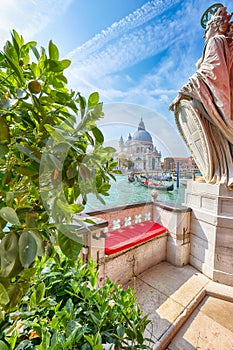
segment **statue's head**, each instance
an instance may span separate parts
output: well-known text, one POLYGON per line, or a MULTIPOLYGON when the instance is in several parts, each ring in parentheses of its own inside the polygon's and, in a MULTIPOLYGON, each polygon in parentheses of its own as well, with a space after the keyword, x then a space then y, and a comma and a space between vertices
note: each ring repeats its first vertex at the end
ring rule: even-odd
POLYGON ((204 37, 205 41, 207 41, 212 37, 218 34, 227 35, 231 26, 231 24, 230 20, 232 16, 232 13, 228 14, 226 10, 226 7, 220 7, 208 22, 206 28, 204 37))

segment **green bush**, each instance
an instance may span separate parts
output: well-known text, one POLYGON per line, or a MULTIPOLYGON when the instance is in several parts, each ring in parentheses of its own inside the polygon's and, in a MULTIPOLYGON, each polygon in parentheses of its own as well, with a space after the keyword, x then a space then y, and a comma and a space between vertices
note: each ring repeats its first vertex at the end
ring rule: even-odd
POLYGON ((50 259, 45 263, 37 263, 37 273, 28 292, 21 301, 17 309, 6 314, 0 325, 0 338, 6 349, 19 349, 57 350, 61 349, 98 350, 103 349, 103 344, 109 343, 115 346, 115 349, 150 349, 145 345, 144 331, 146 326, 149 322, 146 316, 142 317, 142 313, 138 305, 132 289, 124 290, 121 285, 117 285, 109 280, 102 286, 98 286, 97 276, 93 260, 84 265, 81 259, 74 262, 63 257, 60 265, 50 259))

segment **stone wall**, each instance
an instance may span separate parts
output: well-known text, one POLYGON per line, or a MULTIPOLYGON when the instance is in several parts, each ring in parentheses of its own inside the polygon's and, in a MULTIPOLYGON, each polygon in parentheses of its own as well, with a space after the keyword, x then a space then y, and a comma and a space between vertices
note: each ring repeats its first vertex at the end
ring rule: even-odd
POLYGON ((166 260, 176 266, 181 267, 189 263, 190 253, 190 229, 191 213, 191 209, 185 206, 179 205, 167 204, 160 202, 155 202, 154 207, 153 221, 157 222, 168 229, 167 256, 166 260))
POLYGON ((229 191, 224 185, 220 185, 201 183, 189 181, 187 186, 185 204, 192 208, 191 231, 191 240, 190 263, 199 270, 215 281, 225 284, 233 286, 233 191, 229 191))

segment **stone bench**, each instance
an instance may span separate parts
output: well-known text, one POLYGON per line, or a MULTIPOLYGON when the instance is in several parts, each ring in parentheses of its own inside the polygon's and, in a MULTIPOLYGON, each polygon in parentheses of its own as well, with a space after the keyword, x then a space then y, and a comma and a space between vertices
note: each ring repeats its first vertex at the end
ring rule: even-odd
POLYGON ((108 277, 113 281, 123 284, 149 268, 161 262, 166 260, 167 234, 167 229, 159 224, 152 221, 147 221, 141 223, 118 229, 112 231, 107 233, 107 236, 104 240, 104 255, 98 260, 99 278, 100 283, 104 283, 108 277))
POLYGON ((162 234, 167 232, 167 229, 161 225, 152 221, 147 221, 133 225, 123 228, 117 229, 113 231, 108 233, 105 239, 105 255, 111 255, 123 251, 141 244, 154 238, 162 234))
MULTIPOLYGON (((130 279, 162 261, 168 261, 176 266, 183 266, 189 263, 190 243, 190 220, 191 210, 187 207, 157 202, 139 202, 135 203, 88 211, 83 214, 89 219, 96 221, 96 225, 91 225, 88 232, 84 230, 84 238, 83 243, 85 247, 85 259, 93 258, 96 262, 97 268, 99 271, 99 282, 104 283, 107 277, 118 282, 123 284, 130 279), (144 226, 143 230, 137 233, 136 230, 144 226)), ((80 237, 82 236, 82 232, 80 232, 80 237)))

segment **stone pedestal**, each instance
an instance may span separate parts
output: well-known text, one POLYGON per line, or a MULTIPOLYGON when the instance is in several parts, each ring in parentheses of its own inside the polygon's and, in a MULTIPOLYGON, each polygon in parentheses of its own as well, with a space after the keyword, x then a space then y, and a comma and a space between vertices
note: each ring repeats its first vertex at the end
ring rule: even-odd
POLYGON ((190 234, 191 232, 190 264, 215 281, 232 286, 233 286, 233 191, 229 191, 224 185, 218 185, 194 182, 196 181, 188 181, 185 197, 185 205, 192 209, 191 224, 190 234))

